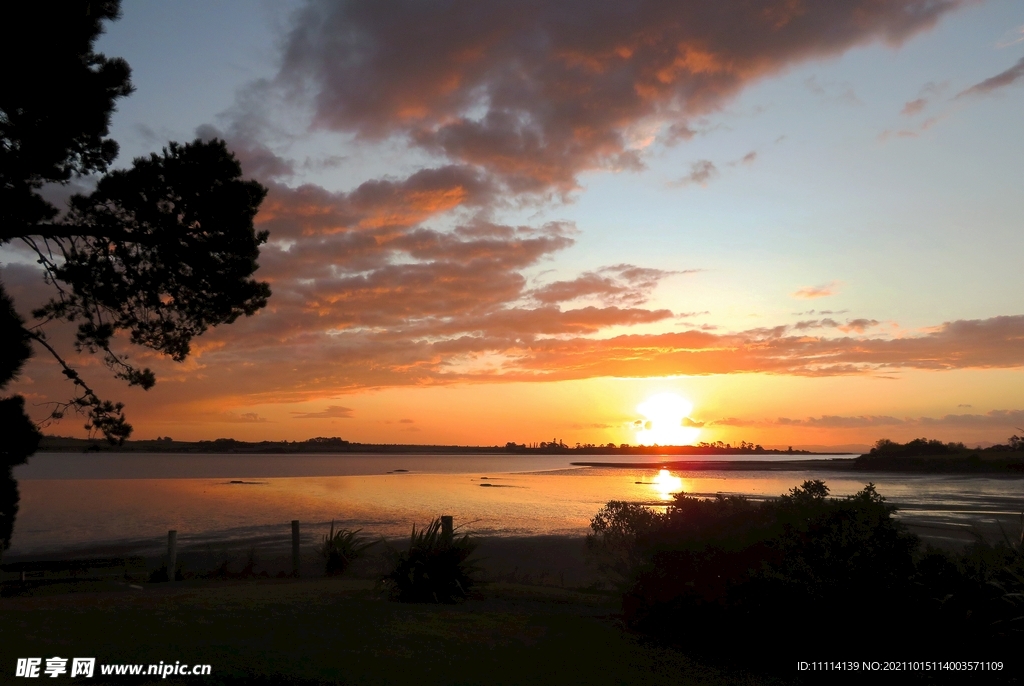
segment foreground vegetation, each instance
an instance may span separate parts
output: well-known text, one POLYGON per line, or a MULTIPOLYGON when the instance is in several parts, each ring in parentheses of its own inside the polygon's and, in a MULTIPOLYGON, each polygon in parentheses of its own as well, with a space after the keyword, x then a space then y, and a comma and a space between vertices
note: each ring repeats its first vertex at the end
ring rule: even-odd
MULTIPOLYGON (((596 515, 588 542, 591 554, 620 591, 557 587, 500 582, 487 547, 448 531, 438 519, 413 532, 408 548, 382 544, 373 556, 362 555, 373 542, 350 530, 331 530, 318 550, 326 577, 317 580, 273 579, 257 569, 253 554, 204 574, 187 574, 180 584, 72 580, 64 585, 26 587, 20 597, 0 597, 0 670, 8 670, 18 656, 95 656, 100 664, 188 661, 213 665, 208 684, 628 684, 819 683, 793 667, 799 659, 998 659, 1013 667, 1022 629, 1024 572, 1020 540, 978 544, 956 554, 927 550, 892 516, 893 510, 870 485, 852 497, 832 499, 824 482, 809 481, 780 498, 760 503, 740 498, 697 499, 679 495, 664 514, 633 503, 611 502, 596 515), (479 549, 491 572, 482 578, 474 572, 479 549)), ((135 682, 121 676, 111 683, 195 683, 173 679, 135 682)), ((566 538, 560 556, 569 552, 572 541, 566 538)), ((921 683, 942 682, 927 674, 921 683)))
POLYGON ((955 649, 959 659, 1009 659, 1024 637, 1024 555, 1021 540, 1009 537, 994 545, 980 541, 957 553, 926 548, 893 516, 894 510, 870 484, 853 496, 831 499, 823 481, 809 481, 778 498, 759 503, 740 497, 695 498, 679 495, 663 515, 633 503, 611 502, 594 519, 588 545, 621 588, 625 623, 640 632, 693 649, 704 655, 736 660, 736 643, 758 645, 758 653, 784 651, 798 645, 823 657, 858 649, 899 652, 908 660, 955 649))
POLYGON ((478 545, 466 534, 456 537, 453 532, 444 532, 441 518, 437 518, 419 531, 413 528, 408 548, 404 550, 394 549, 390 550, 388 569, 382 577, 383 586, 390 599, 405 602, 452 603, 468 597, 470 589, 476 585, 478 568, 471 558, 478 545))
MULTIPOLYGON (((392 603, 382 599, 369 580, 325 579, 310 581, 189 582, 175 589, 162 584, 116 593, 83 593, 0 599, 4 620, 0 625, 0 674, 10 675, 16 656, 96 656, 98 663, 154 663, 179 660, 213 665, 212 675, 199 680, 203 684, 416 684, 420 686, 458 684, 757 684, 765 682, 738 670, 710 666, 671 648, 649 643, 622 629, 615 620, 616 604, 613 596, 531 586, 492 583, 485 592, 457 605, 392 603)), ((197 683, 195 679, 153 679, 156 684, 197 683)), ((133 684, 129 677, 117 677, 108 683, 133 684)), ((90 683, 105 683, 98 675, 90 683)))
POLYGON ((361 529, 351 530, 343 528, 336 531, 332 520, 329 534, 324 536, 317 552, 324 559, 325 567, 325 575, 330 576, 336 576, 345 573, 353 563, 365 555, 368 550, 381 542, 360 535, 361 529))

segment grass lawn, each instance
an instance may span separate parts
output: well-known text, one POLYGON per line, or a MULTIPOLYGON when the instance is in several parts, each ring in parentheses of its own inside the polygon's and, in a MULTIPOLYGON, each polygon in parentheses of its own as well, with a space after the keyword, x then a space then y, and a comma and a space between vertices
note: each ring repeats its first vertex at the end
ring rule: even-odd
POLYGON ((233 582, 189 582, 175 588, 157 584, 136 589, 63 593, 0 599, 0 683, 29 683, 13 677, 17 657, 97 657, 97 663, 211 663, 213 676, 154 678, 102 677, 98 665, 94 679, 61 679, 72 683, 309 684, 560 684, 757 684, 756 677, 703 664, 671 649, 652 645, 623 630, 615 621, 616 601, 613 597, 545 587, 495 583, 483 587, 477 598, 452 606, 398 604, 377 598, 368 581, 318 579, 233 582))

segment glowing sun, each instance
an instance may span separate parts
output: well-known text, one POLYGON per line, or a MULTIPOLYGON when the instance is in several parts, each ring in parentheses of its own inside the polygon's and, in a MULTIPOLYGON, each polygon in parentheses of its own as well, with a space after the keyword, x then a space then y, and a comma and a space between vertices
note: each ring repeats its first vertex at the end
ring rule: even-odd
POLYGON ((675 394, 666 392, 650 396, 635 409, 645 417, 645 421, 638 420, 635 424, 637 429, 636 440, 641 445, 691 445, 700 434, 700 428, 686 425, 689 415, 693 408, 690 402, 675 394))

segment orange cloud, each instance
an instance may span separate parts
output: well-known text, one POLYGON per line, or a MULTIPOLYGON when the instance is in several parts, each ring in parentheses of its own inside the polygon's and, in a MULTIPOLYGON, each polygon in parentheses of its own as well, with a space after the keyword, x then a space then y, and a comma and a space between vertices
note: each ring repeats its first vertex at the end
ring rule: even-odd
POLYGON ((848 333, 852 332, 860 334, 864 333, 868 329, 873 328, 879 324, 878 320, 862 318, 857 318, 859 319, 848 320, 845 325, 841 325, 836 328, 842 331, 848 333))
POLYGON ((469 167, 449 165, 443 167, 422 169, 404 179, 378 179, 365 182, 349 193, 333 193, 315 185, 304 185, 294 189, 272 181, 264 181, 270 189, 256 220, 259 228, 270 230, 273 239, 278 240, 359 230, 369 233, 376 231, 385 235, 392 230, 408 229, 432 217, 460 206, 481 207, 491 205, 496 189, 484 174, 469 167))
POLYGON ((292 412, 293 419, 313 419, 342 418, 347 419, 353 417, 353 410, 347 407, 332 405, 327 407, 323 410, 318 412, 292 412))
MULTIPOLYGON (((537 381, 616 377, 758 373, 805 376, 873 375, 906 369, 946 370, 976 368, 1011 368, 1024 366, 1024 316, 948 322, 925 334, 901 338, 808 336, 787 326, 723 334, 694 330, 676 333, 623 335, 605 339, 589 337, 614 323, 628 323, 631 316, 654 319, 658 312, 591 309, 563 312, 553 309, 539 312, 535 310, 502 312, 468 324, 428 322, 406 328, 356 330, 334 334, 315 330, 293 332, 282 338, 260 334, 256 317, 233 327, 231 345, 203 355, 206 375, 190 380, 189 393, 201 397, 243 397, 248 403, 302 401, 360 388, 476 382, 537 381)), ((54 369, 32 373, 38 384, 50 375, 59 384, 59 372, 54 369)), ((157 362, 158 375, 171 367, 171 363, 157 362)), ((176 392, 169 387, 160 394, 176 392)))
POLYGON ((793 293, 792 296, 798 298, 811 299, 830 296, 836 294, 839 282, 834 281, 819 286, 802 288, 793 293))
POLYGON ((1012 431, 1019 425, 1024 423, 1024 410, 993 410, 983 414, 950 414, 940 417, 897 417, 881 415, 842 416, 830 415, 794 419, 783 417, 773 420, 752 420, 733 418, 727 418, 706 422, 711 426, 770 427, 774 426, 797 427, 821 429, 858 429, 878 427, 970 428, 991 428, 1012 431))
POLYGON ((627 335, 603 340, 547 341, 534 345, 534 355, 521 361, 522 365, 541 374, 546 367, 552 370, 572 369, 573 378, 592 376, 648 376, 758 372, 810 376, 826 376, 875 373, 905 368, 942 370, 972 368, 1015 367, 1024 365, 1024 315, 980 320, 963 320, 946 323, 921 336, 892 339, 884 337, 833 338, 792 335, 787 326, 730 334, 714 334, 696 331, 646 336, 627 335))
POLYGON ((901 111, 901 114, 908 116, 913 116, 920 113, 926 106, 928 101, 924 98, 919 98, 907 102, 901 111))
POLYGON ((270 421, 254 412, 240 413, 242 414, 226 413, 217 413, 216 418, 219 422, 230 423, 243 423, 247 424, 258 423, 265 423, 270 421))
MULTIPOLYGON (((449 235, 421 236, 404 245, 425 261, 399 267, 389 262, 410 254, 387 248, 356 260, 366 271, 341 272, 300 249, 296 263, 269 261, 275 276, 275 295, 268 307, 253 317, 207 332, 182 375, 182 366, 153 355, 143 358, 161 380, 146 401, 149 407, 234 407, 254 408, 264 403, 308 402, 359 389, 444 384, 751 373, 803 376, 880 375, 904 369, 939 370, 1024 367, 1024 315, 949 322, 899 338, 871 332, 876 320, 824 318, 730 333, 696 328, 679 332, 607 336, 610 327, 681 321, 670 311, 643 307, 643 298, 666 272, 621 265, 583 274, 578 278, 529 289, 519 270, 561 246, 564 229, 528 230, 477 222, 449 235), (562 309, 577 296, 595 299, 600 304, 562 309), (445 246, 444 240, 468 245, 445 246)), ((56 364, 42 355, 30 361, 25 374, 38 401, 66 397, 69 389, 56 364)), ((11 264, 3 269, 3 281, 21 307, 32 307, 43 289, 37 269, 11 264)), ((105 397, 125 399, 131 408, 141 392, 112 381, 94 357, 70 355, 105 397)), ((349 409, 332 404, 322 410, 295 412, 295 419, 348 418, 349 409)), ((66 351, 73 351, 73 327, 54 327, 50 339, 66 351)), ((250 412, 222 417, 222 421, 261 423, 260 415, 250 412)), ((345 234, 332 234, 318 238, 331 243, 345 234)))
POLYGON ((624 264, 620 264, 594 272, 587 272, 570 281, 559 281, 548 284, 533 291, 530 295, 536 301, 547 304, 566 302, 582 298, 596 298, 609 303, 620 303, 639 304, 645 302, 653 290, 662 279, 672 274, 693 273, 700 270, 687 270, 683 272, 673 272, 624 264))

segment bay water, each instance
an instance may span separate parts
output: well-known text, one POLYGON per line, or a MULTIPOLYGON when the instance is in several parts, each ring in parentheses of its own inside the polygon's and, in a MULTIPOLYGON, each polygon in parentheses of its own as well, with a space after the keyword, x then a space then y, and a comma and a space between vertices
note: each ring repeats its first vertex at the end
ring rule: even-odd
MULTIPOLYGON (((41 453, 14 470, 22 496, 9 559, 74 554, 157 554, 172 528, 183 545, 288 545, 291 520, 300 520, 305 540, 315 541, 333 525, 391 538, 405 537, 440 514, 453 515, 458 530, 480 536, 586 535, 592 517, 610 500, 627 500, 661 508, 679 491, 698 496, 734 494, 758 498, 777 496, 809 479, 824 479, 835 496, 851 495, 871 481, 882 495, 900 508, 899 516, 932 543, 965 543, 976 537, 1019 537, 1024 500, 1024 479, 987 476, 833 472, 813 467, 796 471, 664 471, 641 468, 573 467, 571 461, 655 463, 659 456, 337 454, 215 454, 41 453)), ((666 460, 750 460, 750 456, 665 456, 666 460)), ((764 460, 793 460, 793 456, 764 456, 764 460)))

